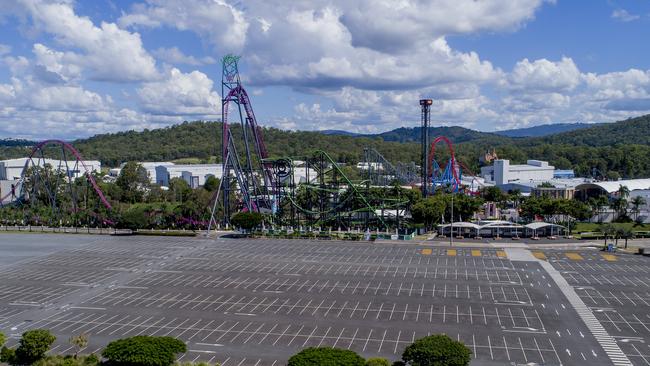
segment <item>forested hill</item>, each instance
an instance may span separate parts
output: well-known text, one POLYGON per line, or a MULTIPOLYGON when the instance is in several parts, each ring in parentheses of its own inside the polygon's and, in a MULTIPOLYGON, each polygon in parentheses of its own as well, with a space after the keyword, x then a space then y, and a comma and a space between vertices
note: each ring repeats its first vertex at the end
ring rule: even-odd
MULTIPOLYGON (((131 131, 109 134, 97 135, 91 138, 74 141, 74 145, 88 159, 95 158, 110 166, 114 166, 128 160, 147 161, 161 161, 188 158, 197 158, 202 161, 220 160, 222 123, 218 122, 185 122, 185 123, 165 128, 139 132, 131 131)), ((416 145, 411 146, 394 142, 384 142, 381 138, 330 135, 309 131, 286 131, 273 128, 263 128, 264 140, 270 155, 274 157, 304 157, 316 150, 323 150, 341 162, 357 163, 362 156, 364 147, 376 148, 396 160, 411 161, 417 158, 418 150, 416 145)), ((241 126, 236 124, 231 126, 233 136, 241 136, 241 126)))
POLYGON ((595 126, 594 124, 580 123, 555 123, 553 124, 549 124, 539 125, 531 127, 497 131, 494 133, 502 136, 513 137, 540 137, 587 128, 595 126))
MULTIPOLYGON (((510 159, 514 163, 521 163, 529 159, 547 160, 558 168, 574 168, 579 175, 589 175, 594 167, 611 178, 622 177, 650 177, 650 115, 544 137, 512 138, 455 127, 432 128, 431 136, 446 135, 455 143, 457 157, 474 171, 479 170, 479 157, 489 150, 495 149, 500 158, 510 159)), ((106 166, 116 166, 125 161, 154 161, 190 158, 197 162, 219 161, 221 145, 221 122, 187 122, 165 128, 138 132, 132 131, 100 135, 72 142, 86 159, 99 159, 106 166)), ((263 128, 263 135, 271 157, 304 157, 316 150, 324 150, 340 162, 355 163, 363 159, 363 150, 367 147, 378 149, 389 161, 418 162, 420 153, 419 135, 414 128, 398 129, 385 134, 352 136, 301 131, 285 131, 273 128, 263 128)), ((30 151, 28 146, 0 146, 0 159, 24 156, 30 151)), ((233 135, 241 136, 239 125, 233 125, 233 135)), ((441 146, 438 150, 441 154, 440 159, 445 159, 446 149, 441 146)))
POLYGON ((614 123, 600 124, 591 127, 543 137, 542 141, 549 143, 569 143, 578 145, 595 146, 610 146, 624 144, 635 144, 650 145, 650 114, 614 123))

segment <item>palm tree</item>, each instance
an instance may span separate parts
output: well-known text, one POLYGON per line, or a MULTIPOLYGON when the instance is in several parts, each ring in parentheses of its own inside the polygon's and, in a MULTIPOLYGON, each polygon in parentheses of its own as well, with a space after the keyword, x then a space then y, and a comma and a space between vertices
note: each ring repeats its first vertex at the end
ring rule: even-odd
POLYGON ((635 215, 635 221, 636 221, 640 212, 640 207, 646 204, 646 201, 644 197, 640 196, 635 196, 631 201, 631 203, 633 207, 633 211, 635 215))
POLYGON ((621 198, 625 198, 629 197, 630 191, 628 187, 623 185, 619 185, 619 187, 617 191, 618 196, 621 198))

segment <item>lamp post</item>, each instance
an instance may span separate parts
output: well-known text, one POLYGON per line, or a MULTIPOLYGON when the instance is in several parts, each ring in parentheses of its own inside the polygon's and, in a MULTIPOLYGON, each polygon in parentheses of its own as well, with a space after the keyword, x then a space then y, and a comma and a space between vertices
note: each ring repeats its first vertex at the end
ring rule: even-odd
POLYGON ((452 191, 451 194, 451 212, 450 231, 450 247, 453 246, 453 232, 454 208, 454 200, 453 202, 454 195, 452 191))

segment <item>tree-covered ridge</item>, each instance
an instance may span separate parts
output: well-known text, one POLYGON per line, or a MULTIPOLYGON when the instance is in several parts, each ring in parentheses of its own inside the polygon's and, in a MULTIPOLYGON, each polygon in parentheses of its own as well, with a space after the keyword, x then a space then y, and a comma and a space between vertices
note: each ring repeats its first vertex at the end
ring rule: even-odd
MULTIPOLYGON (((538 138, 512 138, 474 131, 458 127, 437 127, 431 129, 431 136, 446 135, 454 142, 458 159, 477 174, 479 169, 479 157, 489 150, 496 149, 500 158, 509 159, 514 163, 523 163, 528 159, 542 159, 561 169, 574 169, 578 175, 589 176, 595 171, 598 177, 623 178, 650 177, 650 115, 609 124, 602 124, 574 131, 538 138)), ((184 123, 160 129, 104 134, 72 142, 86 159, 97 159, 107 166, 116 166, 126 161, 154 161, 196 158, 201 162, 220 161, 222 123, 218 122, 199 122, 184 123)), ((404 128, 377 135, 344 136, 335 134, 325 134, 314 131, 289 131, 265 127, 262 132, 271 157, 298 157, 310 155, 314 150, 324 150, 339 162, 354 163, 363 160, 363 148, 368 147, 375 148, 391 162, 420 162, 419 128, 404 128)), ((26 156, 31 147, 23 146, 0 147, 0 159, 26 156)), ((440 161, 445 161, 448 156, 445 146, 438 146, 440 161)), ((236 124, 231 126, 234 136, 241 136, 241 127, 236 124)))

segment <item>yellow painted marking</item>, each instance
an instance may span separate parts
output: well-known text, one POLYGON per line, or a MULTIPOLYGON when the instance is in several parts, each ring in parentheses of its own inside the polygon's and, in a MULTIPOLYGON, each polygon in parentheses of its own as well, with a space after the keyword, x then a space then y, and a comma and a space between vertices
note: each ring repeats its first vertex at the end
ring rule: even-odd
POLYGON ((539 251, 533 251, 532 253, 535 258, 542 260, 546 260, 547 258, 545 254, 543 252, 539 251))
POLYGON ((432 249, 428 248, 424 248, 426 249, 422 249, 422 254, 425 255, 431 255, 432 253, 432 249))
POLYGON ((455 249, 448 249, 447 251, 447 255, 450 256, 456 256, 457 254, 457 250, 455 249))
POLYGON ((497 256, 497 257, 502 258, 507 258, 507 255, 505 251, 500 250, 496 252, 497 256))
POLYGON ((471 250, 471 253, 473 257, 478 257, 482 256, 482 254, 480 250, 476 249, 475 250, 471 250))
POLYGON ((607 254, 601 254, 601 255, 605 260, 610 261, 617 261, 617 257, 615 255, 607 254))
POLYGON ((565 253, 566 257, 572 260, 583 260, 583 258, 580 254, 576 253, 565 253))

